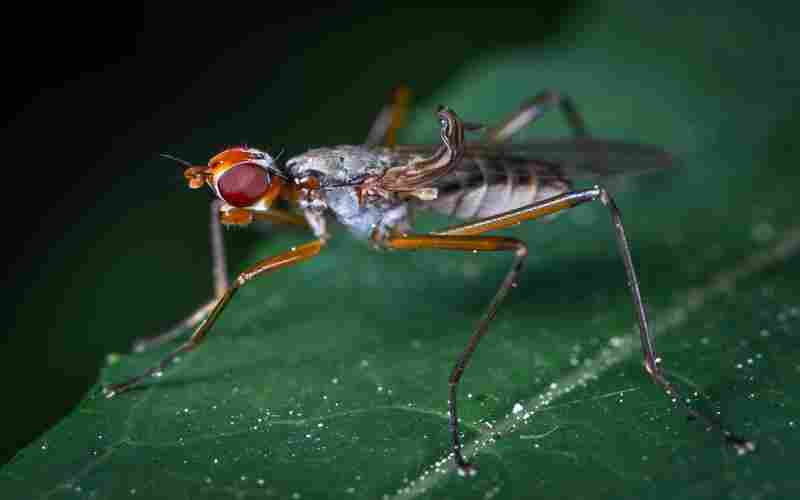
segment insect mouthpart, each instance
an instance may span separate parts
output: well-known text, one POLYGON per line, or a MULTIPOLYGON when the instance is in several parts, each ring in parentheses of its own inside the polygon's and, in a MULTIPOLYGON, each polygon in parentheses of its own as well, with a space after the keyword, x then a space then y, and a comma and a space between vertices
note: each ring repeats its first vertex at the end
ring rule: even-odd
POLYGON ((197 189, 203 186, 206 182, 208 175, 206 171, 205 167, 188 167, 184 172, 184 176, 187 181, 190 188, 193 189, 197 189))

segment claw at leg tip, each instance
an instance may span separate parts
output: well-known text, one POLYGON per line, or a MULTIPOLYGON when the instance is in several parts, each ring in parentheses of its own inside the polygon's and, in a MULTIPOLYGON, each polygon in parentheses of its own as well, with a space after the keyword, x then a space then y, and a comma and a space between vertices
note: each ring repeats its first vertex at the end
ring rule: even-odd
POLYGON ((146 351, 147 347, 147 342, 144 340, 140 339, 135 341, 134 342, 131 349, 133 353, 141 353, 146 351))
POLYGON ((457 465, 457 472, 459 476, 464 477, 475 477, 477 474, 477 468, 471 464, 467 463, 457 465))
POLYGON ((747 440, 740 437, 731 433, 727 433, 725 437, 727 443, 734 447, 736 451, 738 456, 742 456, 755 451, 757 447, 754 441, 747 440))
POLYGON ((755 451, 756 449, 756 444, 752 441, 742 441, 733 444, 736 449, 737 455, 742 456, 755 451))

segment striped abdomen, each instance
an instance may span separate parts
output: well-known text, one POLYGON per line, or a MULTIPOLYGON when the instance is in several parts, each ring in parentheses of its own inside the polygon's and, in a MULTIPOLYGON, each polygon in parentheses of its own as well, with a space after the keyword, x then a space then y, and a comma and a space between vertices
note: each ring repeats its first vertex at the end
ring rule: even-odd
POLYGON ((570 189, 570 183, 560 172, 557 166, 537 161, 509 158, 493 158, 469 157, 464 159, 461 165, 453 172, 432 184, 439 191, 436 199, 420 203, 421 207, 433 210, 459 219, 470 219, 488 217, 555 196, 570 189))

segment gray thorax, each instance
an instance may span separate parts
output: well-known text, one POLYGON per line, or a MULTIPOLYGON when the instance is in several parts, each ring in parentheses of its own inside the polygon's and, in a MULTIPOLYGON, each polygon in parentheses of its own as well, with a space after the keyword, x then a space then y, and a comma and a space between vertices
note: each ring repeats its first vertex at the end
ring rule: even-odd
POLYGON ((331 148, 322 148, 310 150, 287 161, 286 167, 290 177, 301 181, 308 176, 313 176, 320 182, 320 187, 299 200, 301 209, 322 213, 329 211, 359 239, 366 241, 380 240, 397 227, 408 227, 408 215, 407 204, 395 196, 385 197, 363 197, 359 195, 359 186, 369 177, 379 177, 389 168, 396 165, 398 157, 387 151, 371 149, 358 146, 338 146, 331 148))

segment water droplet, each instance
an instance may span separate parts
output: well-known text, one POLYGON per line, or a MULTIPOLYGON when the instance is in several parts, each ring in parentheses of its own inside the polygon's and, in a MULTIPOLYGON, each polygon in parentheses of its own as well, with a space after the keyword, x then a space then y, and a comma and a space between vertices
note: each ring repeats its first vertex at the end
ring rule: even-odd
POLYGON ((219 460, 218 458, 214 458, 213 461, 214 464, 219 464, 219 460))
POLYGON ((513 407, 512 412, 514 414, 516 414, 524 410, 524 408, 521 404, 517 402, 513 407))
POLYGON ((331 379, 331 383, 335 385, 337 385, 339 383, 339 379, 335 377, 331 379))
POLYGON ((260 478, 256 481, 259 486, 263 486, 265 484, 265 480, 261 478, 260 478))
POLYGON ((775 234, 775 230, 771 224, 767 222, 761 222, 755 225, 754 225, 751 231, 751 236, 755 241, 763 243, 768 241, 774 238, 775 234))

